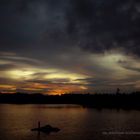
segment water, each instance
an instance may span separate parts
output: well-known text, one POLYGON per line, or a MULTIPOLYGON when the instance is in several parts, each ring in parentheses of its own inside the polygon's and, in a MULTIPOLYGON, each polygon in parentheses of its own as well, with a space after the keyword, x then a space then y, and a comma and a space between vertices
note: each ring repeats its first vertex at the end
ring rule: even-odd
POLYGON ((132 110, 130 111, 118 110, 101 110, 82 108, 81 106, 69 105, 20 105, 0 104, 0 140, 140 140, 140 111, 136 111, 132 110), (61 131, 57 133, 51 133, 49 136, 43 133, 39 133, 30 131, 30 129, 36 127, 39 120, 42 125, 50 124, 53 126, 60 127, 61 131), (116 133, 117 134, 113 134, 113 132, 116 133))

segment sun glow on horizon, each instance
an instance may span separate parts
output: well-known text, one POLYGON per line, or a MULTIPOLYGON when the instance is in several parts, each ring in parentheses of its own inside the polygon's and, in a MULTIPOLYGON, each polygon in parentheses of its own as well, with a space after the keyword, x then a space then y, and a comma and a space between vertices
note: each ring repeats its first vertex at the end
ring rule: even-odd
POLYGON ((55 94, 60 95, 65 93, 78 92, 87 90, 86 86, 86 82, 82 80, 79 79, 83 79, 88 77, 85 75, 80 74, 62 70, 58 69, 36 68, 32 67, 30 68, 26 67, 22 68, 23 67, 15 69, 10 69, 4 72, 4 76, 3 74, 1 77, 3 76, 9 79, 9 81, 1 86, 0 85, 0 90, 6 93, 6 92, 10 92, 14 93, 19 92, 34 93, 36 92, 46 94, 57 95, 55 94), (9 86, 8 83, 14 85, 13 86, 9 86))

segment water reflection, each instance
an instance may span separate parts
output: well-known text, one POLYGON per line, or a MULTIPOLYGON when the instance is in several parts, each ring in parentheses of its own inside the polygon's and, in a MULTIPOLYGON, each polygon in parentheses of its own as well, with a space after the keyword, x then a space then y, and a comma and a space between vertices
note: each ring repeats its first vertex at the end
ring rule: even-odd
POLYGON ((41 132, 37 132, 37 136, 36 140, 41 140, 40 133, 41 132))
POLYGON ((79 106, 55 105, 0 105, 1 114, 0 115, 0 139, 5 140, 47 140, 45 139, 52 140, 74 140, 72 139, 81 140, 89 140, 94 139, 98 140, 102 139, 107 140, 123 140, 127 139, 129 140, 134 139, 139 140, 140 136, 132 135, 128 136, 124 135, 103 135, 102 132, 115 131, 136 131, 136 132, 140 131, 140 112, 138 111, 110 110, 101 110, 89 109, 83 108, 79 106), (33 128, 37 127, 37 122, 41 120, 41 125, 51 124, 53 126, 57 126, 62 130, 57 133, 51 133, 51 135, 47 135, 43 133, 34 132, 30 131, 32 127, 33 128))

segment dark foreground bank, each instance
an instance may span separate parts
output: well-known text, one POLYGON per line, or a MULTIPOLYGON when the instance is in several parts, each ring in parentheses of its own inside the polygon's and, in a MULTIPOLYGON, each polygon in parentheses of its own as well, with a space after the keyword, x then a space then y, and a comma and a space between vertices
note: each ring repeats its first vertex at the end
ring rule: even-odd
POLYGON ((78 104, 83 106, 84 107, 90 107, 102 109, 103 108, 113 108, 132 109, 140 109, 140 92, 134 92, 136 93, 126 94, 127 93, 119 94, 66 94, 59 96, 61 95, 51 95, 33 94, 18 93, 14 94, 0 94, 0 103, 20 104, 78 104))

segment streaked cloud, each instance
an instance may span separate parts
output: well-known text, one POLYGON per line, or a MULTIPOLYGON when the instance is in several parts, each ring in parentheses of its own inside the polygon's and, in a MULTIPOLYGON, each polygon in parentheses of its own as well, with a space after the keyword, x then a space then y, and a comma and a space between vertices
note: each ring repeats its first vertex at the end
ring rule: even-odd
POLYGON ((16 91, 28 92, 55 93, 59 94, 66 92, 95 92, 95 91, 108 89, 113 91, 118 87, 124 88, 130 90, 135 90, 139 89, 140 69, 140 40, 139 42, 140 34, 140 2, 133 0, 124 1, 102 0, 33 0, 0 0, 0 7, 0 73, 1 71, 0 80, 1 90, 5 91, 9 91, 11 85, 11 92, 16 91))

